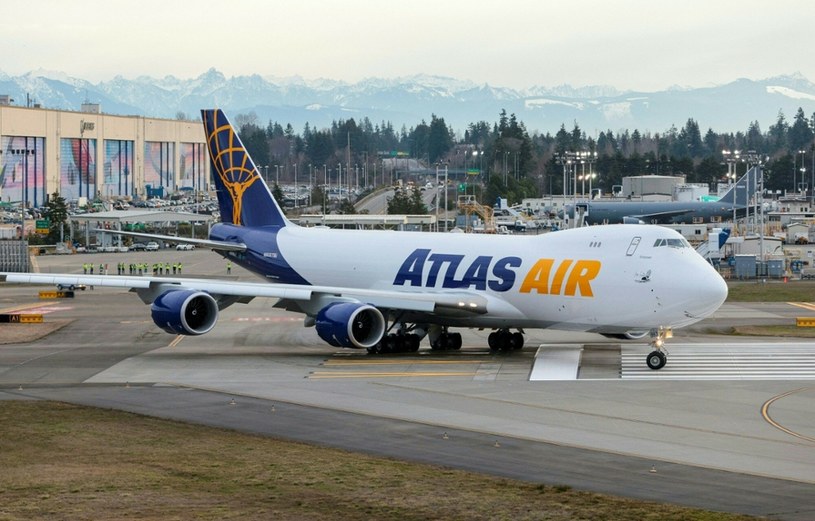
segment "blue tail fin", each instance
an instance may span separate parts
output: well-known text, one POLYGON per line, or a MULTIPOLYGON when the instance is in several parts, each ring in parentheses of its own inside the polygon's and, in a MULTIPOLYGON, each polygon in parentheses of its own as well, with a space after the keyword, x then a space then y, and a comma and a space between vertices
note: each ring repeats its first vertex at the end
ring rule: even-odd
POLYGON ((249 227, 268 226, 285 226, 288 222, 279 206, 273 197, 235 131, 224 113, 219 109, 202 110, 202 116, 210 158, 212 174, 220 208, 222 222, 249 227))
POLYGON ((737 206, 747 206, 750 200, 757 191, 758 171, 758 167, 751 167, 719 200, 719 202, 733 204, 737 206))

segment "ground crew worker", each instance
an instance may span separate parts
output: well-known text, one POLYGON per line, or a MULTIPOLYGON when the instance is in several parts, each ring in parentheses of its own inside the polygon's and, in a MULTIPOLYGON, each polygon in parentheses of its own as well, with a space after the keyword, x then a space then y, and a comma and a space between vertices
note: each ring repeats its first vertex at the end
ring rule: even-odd
POLYGON ((231 274, 231 271, 232 265, 231 261, 228 261, 227 264, 227 274, 231 274))

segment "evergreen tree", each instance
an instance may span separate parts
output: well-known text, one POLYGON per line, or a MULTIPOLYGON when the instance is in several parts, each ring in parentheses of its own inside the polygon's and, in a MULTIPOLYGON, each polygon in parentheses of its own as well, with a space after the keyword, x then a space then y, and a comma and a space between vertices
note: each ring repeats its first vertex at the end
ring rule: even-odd
POLYGON ((57 243, 64 238, 64 225, 68 219, 68 208, 65 200, 58 192, 54 192, 47 201, 44 213, 49 221, 49 232, 46 241, 52 244, 57 243))
POLYGON ((427 155, 429 163, 432 164, 449 152, 453 146, 453 140, 452 131, 447 126, 443 118, 438 118, 433 113, 428 131, 427 155))
POLYGON ((423 215, 428 213, 428 209, 424 203, 420 190, 396 190, 393 197, 388 198, 387 213, 391 215, 400 215, 404 214, 413 215, 423 215))
POLYGON ((281 206, 282 209, 283 205, 284 195, 281 188, 276 182, 272 190, 272 194, 277 203, 281 206))
POLYGON ((769 144, 771 152, 778 152, 785 148, 787 143, 787 137, 789 126, 786 121, 783 111, 779 110, 776 123, 769 128, 769 144))
POLYGON ((813 136, 813 132, 805 115, 802 108, 799 108, 792 126, 789 128, 788 137, 788 141, 790 148, 794 151, 805 150, 812 144, 813 136))

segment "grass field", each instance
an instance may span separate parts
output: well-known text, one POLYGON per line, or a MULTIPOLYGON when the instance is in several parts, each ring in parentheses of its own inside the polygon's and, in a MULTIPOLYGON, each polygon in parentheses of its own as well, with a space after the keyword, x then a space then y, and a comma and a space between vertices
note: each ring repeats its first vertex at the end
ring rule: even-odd
POLYGON ((728 302, 808 302, 815 301, 815 280, 793 280, 785 283, 777 280, 765 282, 759 281, 728 281, 728 302))
POLYGON ((565 486, 532 484, 437 467, 378 458, 216 429, 138 416, 132 414, 50 402, 0 401, 0 520, 66 519, 211 520, 236 519, 313 520, 540 520, 738 520, 750 517, 701 511, 577 491, 565 486))

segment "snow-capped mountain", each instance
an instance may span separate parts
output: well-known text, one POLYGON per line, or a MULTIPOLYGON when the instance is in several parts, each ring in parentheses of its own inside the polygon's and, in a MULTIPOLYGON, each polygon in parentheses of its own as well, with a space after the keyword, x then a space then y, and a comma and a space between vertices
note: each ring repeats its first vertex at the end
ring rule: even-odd
POLYGON ((0 71, 0 95, 9 94, 19 106, 30 100, 46 108, 78 111, 83 102, 100 103, 105 113, 170 118, 180 113, 197 119, 200 108, 218 106, 233 115, 255 112, 261 125, 274 121, 300 129, 307 122, 314 128, 323 128, 336 120, 368 117, 375 125, 385 120, 397 128, 414 126, 434 114, 441 117, 459 133, 470 123, 479 121, 496 122, 501 110, 517 116, 530 132, 554 133, 564 124, 569 131, 576 122, 589 136, 603 130, 638 129, 642 131, 662 132, 674 125, 681 128, 692 117, 703 129, 712 128, 717 132, 744 131, 755 120, 763 130, 775 123, 780 110, 790 122, 800 106, 809 118, 815 111, 815 85, 800 74, 757 80, 740 79, 724 85, 699 88, 677 87, 658 92, 622 92, 608 86, 535 86, 520 90, 437 76, 421 75, 386 79, 370 78, 354 83, 326 79, 308 80, 298 77, 280 78, 257 75, 226 77, 213 68, 195 78, 182 79, 171 76, 156 78, 141 76, 130 80, 122 76, 95 84, 58 72, 37 70, 15 78, 0 71))

